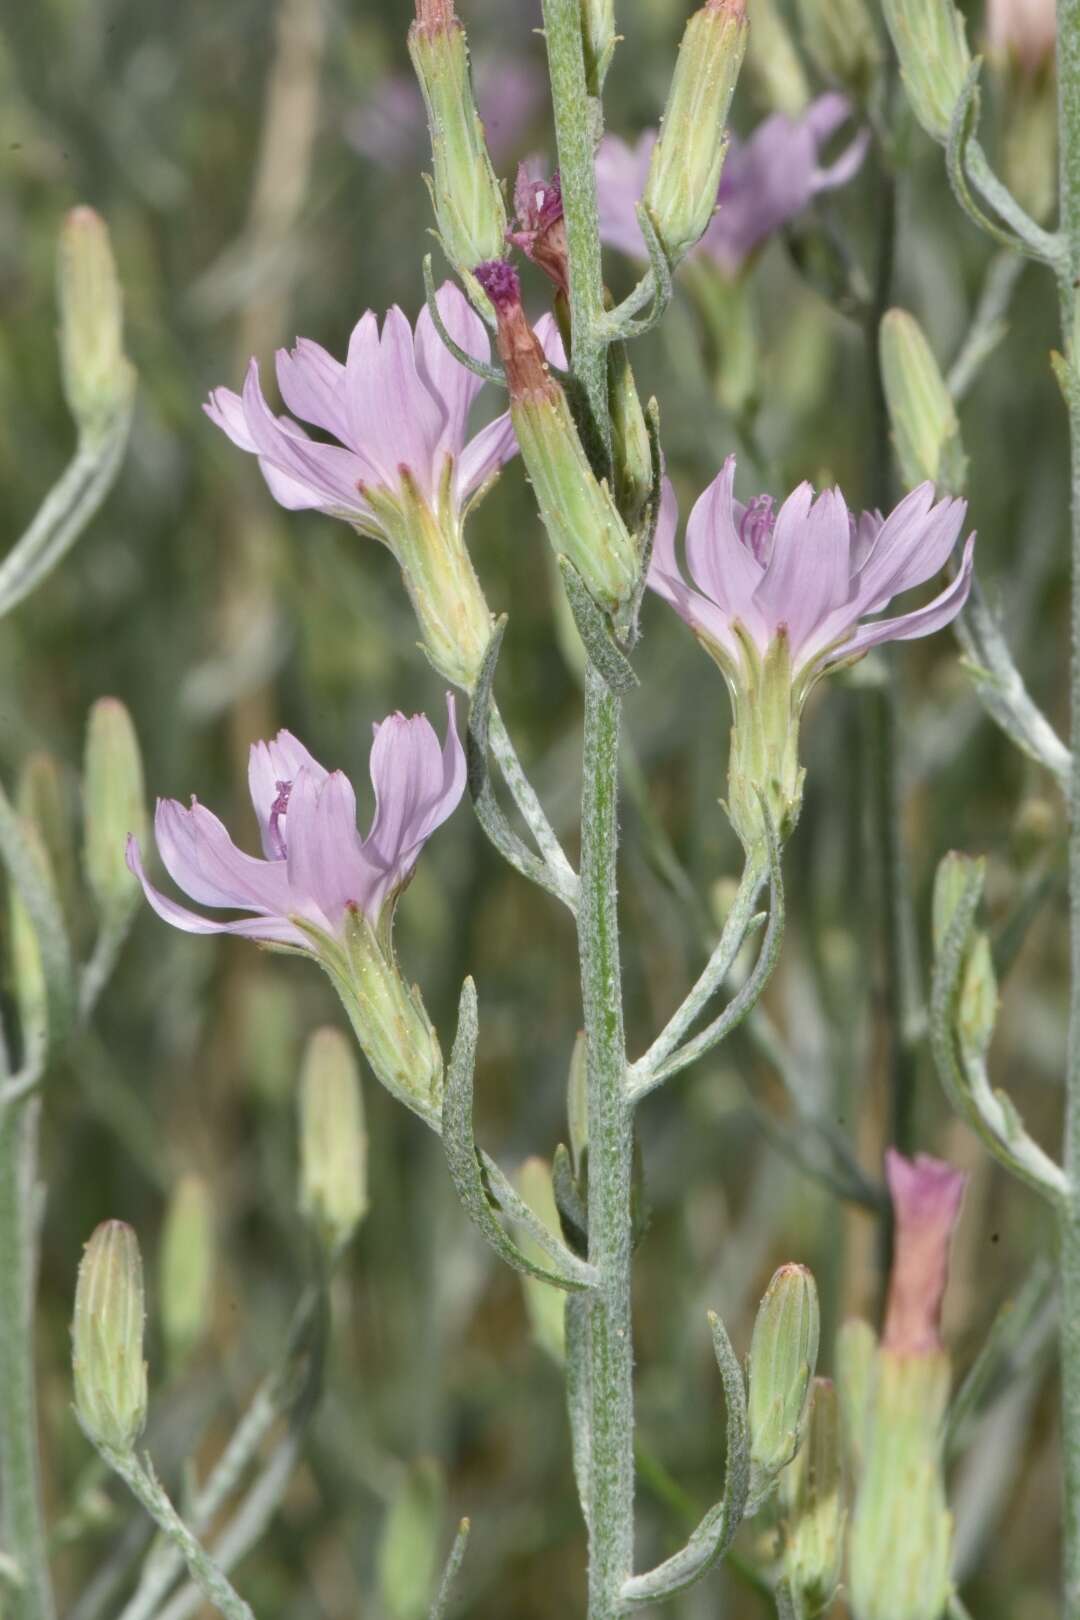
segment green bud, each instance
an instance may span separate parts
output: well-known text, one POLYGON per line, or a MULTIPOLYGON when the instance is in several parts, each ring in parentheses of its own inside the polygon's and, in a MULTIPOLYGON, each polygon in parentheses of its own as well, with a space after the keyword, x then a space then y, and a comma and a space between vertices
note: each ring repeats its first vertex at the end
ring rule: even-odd
POLYGON ((609 393, 612 430, 615 497, 619 512, 631 533, 637 529, 651 494, 653 482, 652 451, 647 424, 637 391, 625 344, 617 343, 608 351, 609 393))
POLYGON ((396 558, 422 633, 424 650, 435 669, 451 683, 469 692, 474 686, 492 635, 493 620, 465 545, 462 523, 453 498, 453 466, 449 459, 434 511, 406 468, 401 471, 399 493, 372 488, 366 494, 396 558))
POLYGON ((874 22, 864 0, 797 0, 802 40, 812 60, 824 76, 850 90, 861 100, 867 99, 880 69, 882 50, 874 22))
POLYGON ((99 214, 84 205, 68 212, 61 228, 58 257, 59 337, 63 383, 66 401, 79 429, 94 434, 105 431, 131 401, 136 377, 123 352, 122 295, 107 229, 99 214))
POLYGON ((900 64, 901 73, 908 99, 918 122, 931 137, 944 145, 948 139, 952 116, 962 92, 971 61, 962 17, 952 0, 882 0, 885 18, 900 64))
POLYGON ((869 1418, 869 1397, 877 1348, 877 1338, 871 1326, 861 1319, 851 1319, 841 1324, 836 1343, 837 1387, 847 1456, 853 1471, 860 1469, 864 1453, 866 1432, 869 1418))
POLYGON ((307 1044, 299 1090, 301 1175, 300 1207, 331 1261, 343 1250, 367 1211, 367 1140, 360 1079, 350 1043, 341 1032, 329 1026, 315 1031, 307 1044))
POLYGON ((881 368, 894 445, 904 484, 910 489, 929 479, 944 493, 959 494, 965 486, 967 465, 953 400, 920 325, 907 311, 893 308, 882 319, 879 336, 881 368))
POLYGON ((215 1245, 213 1209, 210 1190, 202 1176, 187 1174, 179 1178, 168 1205, 162 1231, 159 1265, 161 1326, 171 1366, 182 1364, 205 1336, 210 1320, 215 1245))
POLYGON ((345 924, 346 944, 344 960, 328 968, 364 1054, 378 1079, 393 1093, 428 1117, 440 1115, 442 1101, 443 1061, 439 1043, 416 987, 409 987, 400 975, 391 941, 380 937, 362 912, 353 910, 345 924))
POLYGON ((768 108, 794 118, 802 114, 810 99, 810 87, 786 22, 775 0, 754 0, 753 25, 749 32, 746 63, 748 72, 755 84, 760 98, 768 108))
POLYGON ((427 109, 434 171, 431 187, 439 234, 448 258, 461 273, 468 275, 475 266, 504 253, 507 218, 502 190, 494 173, 473 95, 465 30, 454 14, 453 0, 417 0, 417 17, 409 32, 409 51, 427 109))
POLYGON ((671 261, 677 263, 701 237, 715 210, 720 177, 727 144, 726 123, 748 36, 744 0, 710 0, 687 21, 660 131, 653 153, 643 199, 671 261))
POLYGON ((570 1145, 574 1173, 579 1179, 584 1168, 588 1145, 587 1050, 584 1030, 576 1034, 568 1075, 567 1098, 567 1114, 570 1145))
POLYGON ((944 1424, 949 1385, 949 1360, 943 1352, 908 1356, 881 1350, 876 1357, 870 1394, 865 1460, 857 1492, 850 1537, 849 1600, 855 1620, 940 1620, 948 1597, 952 1523, 945 1497, 942 1456, 944 1424))
POLYGON ((380 1535, 376 1555, 379 1595, 388 1620, 421 1620, 428 1615, 432 1600, 445 1506, 445 1486, 440 1468, 434 1460, 425 1457, 408 1469, 392 1501, 380 1535))
MULTIPOLYGON (((523 1275, 522 1280, 527 1311, 534 1341, 559 1365, 565 1360, 564 1298, 560 1290, 532 1276, 523 1275)), ((561 1225, 554 1195, 550 1166, 540 1157, 529 1157, 520 1167, 514 1179, 517 1190, 525 1202, 555 1236, 561 1236, 561 1225)), ((525 1231, 518 1232, 518 1243, 526 1257, 543 1266, 550 1266, 550 1259, 537 1242, 525 1231)))
POLYGON ((949 851, 939 863, 935 878, 932 909, 932 935, 935 954, 940 953, 957 908, 968 886, 983 874, 986 862, 957 851, 949 851))
POLYGON ((147 823, 141 754, 129 713, 119 700, 105 697, 94 704, 89 715, 85 747, 83 792, 85 833, 84 862, 87 881, 102 919, 108 923, 124 922, 138 900, 139 884, 125 863, 127 837, 134 836, 145 844, 147 823))
POLYGON ((999 1002, 997 983, 989 937, 980 929, 972 937, 963 972, 957 1015, 957 1027, 962 1045, 970 1052, 985 1055, 992 1038, 999 1002))
POLYGON ((792 681, 789 640, 782 630, 772 638, 764 657, 736 625, 742 649, 742 667, 738 678, 729 680, 733 709, 729 762, 728 815, 748 855, 763 850, 765 835, 761 801, 763 797, 781 842, 791 834, 800 814, 805 770, 799 764, 798 747, 801 698, 792 681))
POLYGON ((617 41, 615 23, 614 0, 581 0, 582 28, 587 83, 590 96, 599 98, 617 41))
POLYGON ((35 826, 42 839, 65 915, 71 915, 76 904, 77 882, 76 846, 72 796, 60 767, 53 757, 42 751, 29 756, 20 770, 17 794, 17 806, 21 815, 35 826))
POLYGON ((85 1432, 94 1443, 121 1453, 128 1453, 144 1427, 147 1405, 147 1368, 143 1358, 144 1300, 141 1256, 135 1232, 123 1222, 112 1220, 98 1226, 85 1248, 78 1275, 73 1326, 73 1364, 76 1413, 85 1432))
POLYGON ((790 1263, 775 1272, 757 1312, 750 1350, 748 1407, 751 1462, 751 1496, 760 1502, 777 1476, 794 1459, 801 1440, 810 1386, 817 1360, 819 1333, 819 1308, 815 1281, 808 1268, 790 1263))
POLYGON ((843 1570, 845 1510, 839 1405, 832 1381, 816 1378, 812 1384, 804 1440, 795 1458, 780 1476, 779 1495, 785 1526, 783 1561, 786 1578, 801 1598, 801 1611, 810 1618, 829 1606, 838 1588, 843 1570))

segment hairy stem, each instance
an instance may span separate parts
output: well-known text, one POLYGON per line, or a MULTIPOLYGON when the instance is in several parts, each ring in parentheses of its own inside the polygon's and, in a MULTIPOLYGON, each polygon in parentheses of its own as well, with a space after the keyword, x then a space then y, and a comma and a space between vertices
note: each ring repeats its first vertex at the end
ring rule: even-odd
POLYGON ((0 1516, 4 1547, 18 1562, 21 1583, 9 1596, 11 1620, 52 1620, 54 1610, 39 1480, 38 1443, 33 1351, 33 1305, 37 1239, 37 1152, 40 1103, 32 1097, 11 1104, 0 1112, 0 1516))

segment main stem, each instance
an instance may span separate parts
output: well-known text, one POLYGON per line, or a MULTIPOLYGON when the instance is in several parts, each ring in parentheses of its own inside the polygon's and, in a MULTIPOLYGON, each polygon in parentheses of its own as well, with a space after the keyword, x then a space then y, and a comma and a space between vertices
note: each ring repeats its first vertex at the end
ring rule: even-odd
POLYGON ((10 1620, 52 1620, 54 1611, 39 1481, 38 1441, 33 1352, 33 1311, 37 1240, 37 1147, 40 1104, 35 1096, 0 1110, 0 1520, 3 1550, 18 1563, 22 1584, 10 1594, 10 1620))
POLYGON ((588 1253, 599 1279, 587 1311, 590 1407, 588 1620, 615 1620, 623 1612, 619 1594, 633 1567, 634 1431, 631 1301, 631 1206, 633 1118, 627 1095, 616 892, 618 777, 620 702, 590 665, 586 678, 580 910, 578 922, 587 1054, 588 1143, 588 1253))

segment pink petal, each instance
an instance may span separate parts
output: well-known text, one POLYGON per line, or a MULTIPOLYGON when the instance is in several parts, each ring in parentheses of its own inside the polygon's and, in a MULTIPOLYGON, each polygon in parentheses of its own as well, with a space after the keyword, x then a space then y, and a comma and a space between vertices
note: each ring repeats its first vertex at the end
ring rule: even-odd
POLYGON ((197 801, 186 810, 175 801, 160 801, 154 825, 162 860, 177 885, 203 904, 230 905, 284 916, 295 910, 283 861, 266 861, 245 854, 236 847, 221 821, 197 801))
POLYGON ((782 506, 776 518, 770 562, 756 598, 765 615, 770 631, 784 624, 788 629, 793 659, 829 611, 841 607, 850 597, 850 526, 847 506, 839 490, 825 491, 809 506, 809 486, 801 486, 782 506))
POLYGON ((243 396, 246 423, 259 454, 278 471, 311 491, 314 505, 341 515, 361 514, 365 510, 359 498, 358 483, 366 470, 357 456, 342 447, 314 443, 293 424, 287 425, 273 416, 262 394, 257 363, 253 358, 249 366, 243 396))
POLYGON ((907 495, 884 522, 856 581, 860 615, 880 611, 892 597, 929 579, 942 568, 953 550, 966 514, 966 501, 948 499, 935 503, 934 485, 926 481, 907 495))
POLYGON ((748 546, 744 545, 736 528, 733 501, 735 457, 729 456, 720 472, 699 498, 691 510, 687 523, 686 552, 689 571, 695 583, 717 607, 728 621, 738 619, 752 636, 758 638, 764 633, 765 623, 757 603, 757 594, 764 576, 763 569, 748 546))
POLYGON ((952 621, 962 609, 970 592, 973 568, 974 533, 966 543, 960 570, 955 579, 927 605, 904 615, 863 625, 849 641, 839 648, 826 660, 826 665, 844 660, 873 646, 892 640, 916 639, 930 634, 952 621))
POLYGON ((660 511, 647 580, 648 587, 675 609, 689 626, 706 634, 734 657, 738 651, 725 614, 703 595, 687 586, 680 571, 676 549, 676 535, 678 516, 676 496, 671 481, 665 477, 663 481, 660 511))
POLYGON ((129 837, 126 852, 127 865, 140 882, 147 900, 160 917, 171 925, 189 933, 206 934, 220 933, 238 935, 269 943, 294 945, 303 948, 310 948, 310 943, 301 931, 284 918, 263 916, 227 921, 206 918, 181 906, 161 893, 146 876, 138 843, 134 837, 129 837))
POLYGON ((647 254, 636 216, 636 206, 645 188, 652 152, 657 136, 655 130, 646 130, 633 148, 615 135, 605 135, 599 143, 595 163, 601 241, 633 258, 643 259, 647 254))
POLYGON ((300 741, 287 730, 281 729, 273 740, 256 742, 250 748, 248 775, 249 792, 259 825, 262 845, 268 859, 278 859, 276 847, 269 839, 270 816, 280 793, 279 784, 293 782, 302 768, 308 770, 317 782, 324 781, 328 773, 313 757, 300 741))
POLYGON ((427 717, 394 714, 376 726, 369 766, 376 796, 376 811, 363 848, 366 856, 382 875, 372 900, 376 909, 406 882, 425 841, 456 807, 464 790, 466 775, 465 754, 457 734, 454 694, 447 693, 448 731, 442 750, 427 717))
POLYGON ((400 465, 407 465, 425 495, 434 496, 437 475, 435 463, 443 422, 442 411, 422 381, 416 369, 412 331, 402 311, 396 305, 387 313, 380 338, 373 315, 367 314, 354 330, 347 359, 349 416, 352 427, 352 442, 362 449, 380 483, 392 490, 400 485, 400 465))
POLYGON ((353 901, 366 911, 367 895, 375 879, 363 855, 357 828, 355 794, 345 775, 338 770, 321 779, 303 767, 295 778, 289 804, 287 837, 289 882, 296 900, 293 909, 317 919, 321 914, 332 930, 339 926, 347 903, 353 901))
POLYGON ((249 430, 241 397, 233 391, 223 386, 212 391, 203 409, 212 422, 222 430, 240 448, 253 454, 257 448, 249 430))
POLYGON ((465 447, 457 461, 455 479, 455 494, 459 504, 464 504, 475 491, 517 453, 518 444, 509 412, 502 414, 478 432, 465 447))
MULTIPOLYGON (((473 401, 483 384, 481 379, 455 359, 441 339, 425 305, 417 321, 415 345, 416 370, 431 395, 442 409, 444 424, 439 448, 459 456, 465 443, 468 414, 473 401)), ((457 344, 475 359, 486 361, 490 360, 490 344, 484 324, 472 309, 466 297, 456 285, 447 280, 436 293, 436 303, 444 326, 457 344)))
POLYGON ((343 443, 349 443, 349 422, 346 404, 345 367, 318 344, 308 339, 300 338, 291 352, 283 348, 277 351, 276 362, 278 385, 285 405, 296 416, 332 434, 343 443))

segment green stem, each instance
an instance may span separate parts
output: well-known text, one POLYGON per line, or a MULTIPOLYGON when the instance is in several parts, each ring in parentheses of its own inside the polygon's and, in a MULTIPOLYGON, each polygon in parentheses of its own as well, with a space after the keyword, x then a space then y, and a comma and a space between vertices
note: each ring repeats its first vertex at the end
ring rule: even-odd
POLYGON ((1064 1468, 1064 1620, 1080 1620, 1080 372, 1080 291, 1080 0, 1059 0, 1057 62, 1059 93, 1060 216, 1064 261, 1060 280, 1061 314, 1067 369, 1065 384, 1070 417, 1072 614, 1071 619, 1071 749, 1069 869, 1071 980, 1067 1057, 1064 1162, 1069 1188, 1061 1214, 1061 1277, 1062 1437, 1064 1468))
POLYGON ((589 1620, 615 1620, 624 1612, 620 1595, 633 1567, 634 1432, 631 1302, 631 1208, 633 1117, 627 1095, 618 934, 616 880, 620 702, 591 665, 587 669, 582 816, 581 900, 578 925, 586 1037, 588 1117, 588 1252, 599 1281, 588 1299, 586 1340, 589 1363, 589 1620))
POLYGON ((37 1230, 37 1154, 40 1105, 35 1097, 13 1103, 0 1113, 0 1521, 5 1549, 18 1560, 21 1585, 11 1593, 4 1612, 13 1620, 52 1620, 54 1610, 39 1480, 38 1445, 33 1350, 33 1307, 37 1230))

